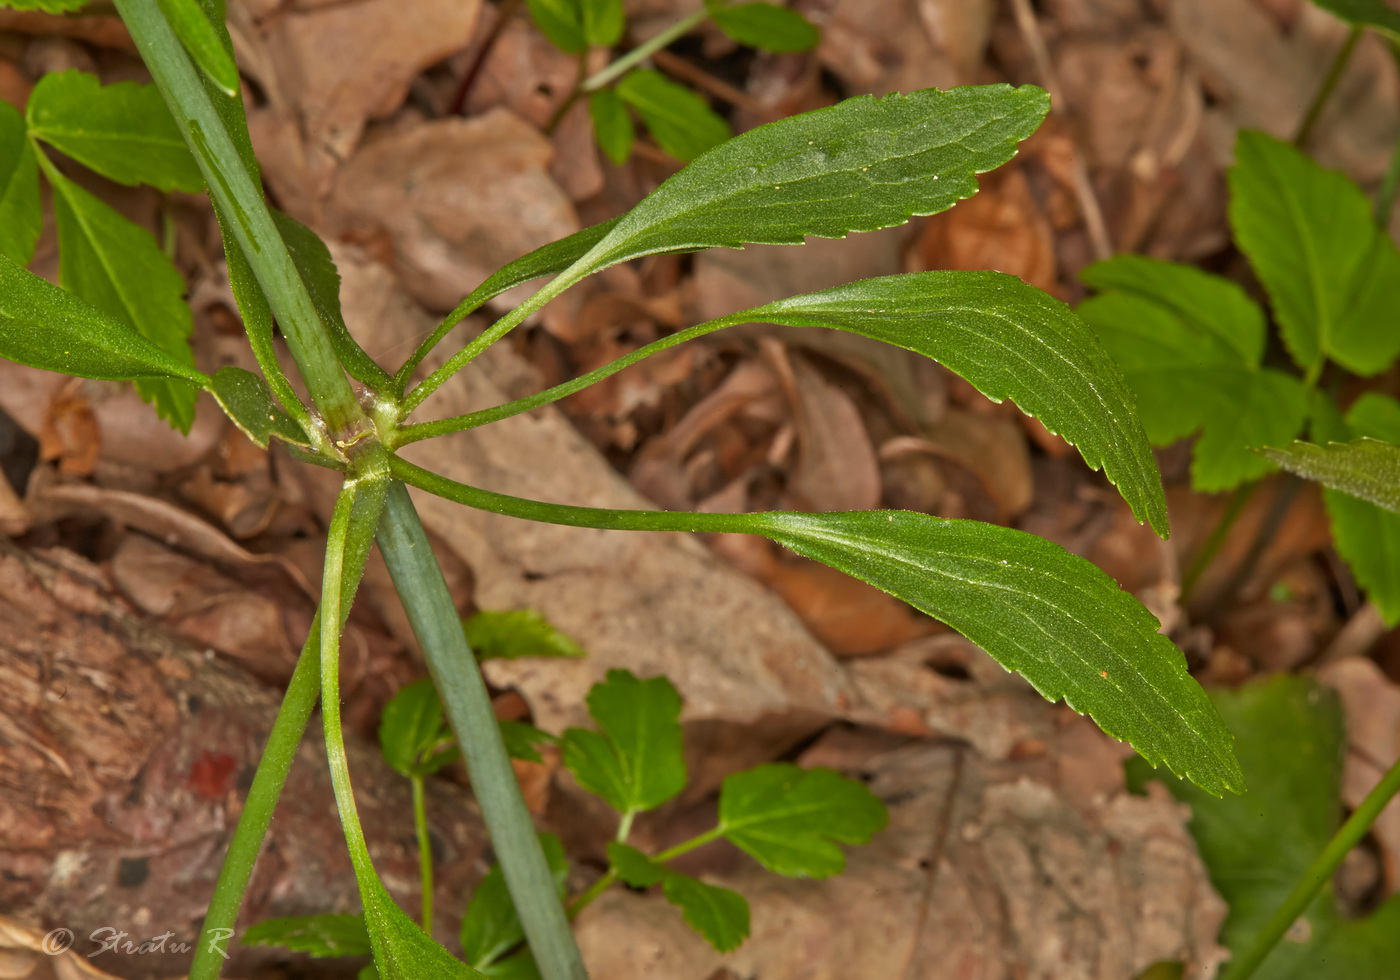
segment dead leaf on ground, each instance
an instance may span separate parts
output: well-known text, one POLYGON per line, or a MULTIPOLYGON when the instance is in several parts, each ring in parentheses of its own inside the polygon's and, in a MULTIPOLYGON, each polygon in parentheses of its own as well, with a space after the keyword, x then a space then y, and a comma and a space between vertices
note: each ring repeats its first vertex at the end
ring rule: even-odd
POLYGON ((981 64, 996 5, 988 0, 972 0, 955 4, 912 3, 907 0, 829 0, 802 6, 823 31, 817 55, 824 66, 844 80, 854 93, 884 94, 894 91, 907 92, 929 87, 945 88, 972 82, 975 71, 981 64))

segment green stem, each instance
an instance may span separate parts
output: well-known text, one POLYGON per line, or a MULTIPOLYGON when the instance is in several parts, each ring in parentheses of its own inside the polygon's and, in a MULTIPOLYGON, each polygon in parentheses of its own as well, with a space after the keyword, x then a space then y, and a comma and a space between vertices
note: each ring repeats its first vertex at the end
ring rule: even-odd
POLYGON ((1363 27, 1353 26, 1336 55, 1313 98, 1293 140, 1294 145, 1301 148, 1306 145, 1319 118, 1346 68, 1353 53, 1363 34, 1363 27))
POLYGON ((710 830, 702 833, 686 841, 676 845, 656 855, 652 860, 660 863, 664 863, 723 837, 723 826, 716 826, 710 830))
POLYGON ((216 980, 224 963, 223 952, 227 952, 227 938, 233 936, 241 903, 279 798, 319 694, 320 620, 319 611, 312 625, 272 727, 233 834, 204 921, 189 973, 189 980, 216 980))
POLYGON ((1400 188, 1400 140, 1398 140, 1377 196, 1374 215, 1376 224, 1383 230, 1387 229, 1398 188, 1400 188))
POLYGON ((630 833, 637 811, 630 809, 622 814, 617 831, 615 836, 615 840, 620 843, 625 843, 630 833))
POLYGON ((463 633, 460 617, 406 488, 395 482, 389 490, 377 540, 464 756, 471 783, 530 947, 545 980, 585 980, 587 975, 509 759, 485 684, 463 633))
MULTIPOLYGON (((723 827, 717 826, 711 829, 660 853, 650 859, 657 863, 664 863, 700 847, 722 837, 723 827)), ((568 915, 571 921, 620 878, 615 868, 610 870, 569 905, 568 915)), ((625 835, 620 834, 617 840, 622 841, 625 835)))
POLYGON ((1258 488, 1258 481, 1253 481, 1235 490, 1206 542, 1194 557, 1188 569, 1182 578, 1180 600, 1183 605, 1188 601, 1201 575, 1218 554, 1245 506, 1258 488))
POLYGON ((1271 916, 1244 955, 1228 964, 1223 980, 1248 980, 1297 919, 1303 914, 1349 852, 1365 835, 1384 808, 1400 789, 1400 760, 1396 761, 1304 872, 1290 894, 1271 916))
POLYGON ((413 809, 419 860, 421 895, 421 923, 424 931, 431 936, 433 919, 433 872, 432 851, 427 822, 424 778, 420 775, 411 775, 413 809))
POLYGON ((700 336, 747 321, 742 314, 735 314, 693 326, 661 338, 592 371, 538 393, 497 406, 460 416, 403 426, 394 435, 394 448, 453 432, 469 429, 514 416, 557 401, 592 385, 645 358, 700 336))
POLYGON ((578 89, 585 94, 604 87, 623 75, 655 52, 667 46, 699 25, 709 17, 708 11, 704 7, 667 28, 582 82, 578 89))
MULTIPOLYGON (((270 214, 260 186, 242 163, 242 158, 201 78, 157 4, 144 0, 115 0, 116 7, 154 80, 177 121, 209 187, 211 196, 229 219, 229 225, 252 268, 279 323, 313 401, 335 438, 344 441, 368 426, 305 285, 270 214)), ((264 372, 277 369, 263 363, 264 372)))
POLYGON ((570 921, 574 920, 582 911, 619 879, 619 874, 615 870, 611 869, 601 877, 588 889, 577 897, 569 906, 567 914, 570 921))

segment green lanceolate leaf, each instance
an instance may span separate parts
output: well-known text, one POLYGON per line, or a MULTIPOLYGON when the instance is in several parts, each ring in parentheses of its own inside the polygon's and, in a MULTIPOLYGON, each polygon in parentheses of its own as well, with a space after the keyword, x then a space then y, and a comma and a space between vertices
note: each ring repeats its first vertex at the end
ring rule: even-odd
MULTIPOLYGON (((1251 944, 1257 933, 1321 851, 1341 823, 1340 781, 1344 747, 1342 717, 1335 695, 1304 678, 1280 676, 1233 691, 1220 689, 1212 697, 1238 741, 1240 760, 1251 789, 1245 797, 1216 799, 1182 783, 1168 787, 1192 807, 1190 828, 1215 885, 1230 909, 1219 939, 1238 956, 1251 944)), ((1392 897, 1368 917, 1352 919, 1341 913, 1329 884, 1302 918, 1303 926, 1278 945, 1255 973, 1254 980, 1313 980, 1388 976, 1400 958, 1400 897, 1392 897)))
POLYGON ((576 658, 585 656, 585 651, 568 636, 554 628, 538 611, 527 609, 503 611, 481 611, 465 620, 463 624, 467 639, 478 659, 513 659, 524 657, 576 658))
POLYGON ((1315 5, 1330 12, 1339 18, 1355 26, 1373 27, 1385 32, 1394 38, 1400 39, 1400 12, 1387 5, 1385 0, 1311 0, 1315 5))
MULTIPOLYGON (((124 322, 175 359, 193 368, 193 357, 189 344, 194 322, 184 299, 185 282, 149 232, 133 223, 56 171, 49 171, 60 246, 60 275, 64 286, 100 310, 124 322)), ((169 423, 187 433, 193 421, 197 392, 185 384, 163 380, 138 380, 137 390, 169 423)))
POLYGON ((161 10, 183 45, 206 76, 227 96, 236 96, 239 91, 240 81, 235 62, 226 50, 218 33, 197 0, 159 0, 161 10))
POLYGON ((587 47, 579 4, 581 0, 527 0, 527 7, 538 29, 560 50, 572 54, 582 53, 587 47))
POLYGON ((815 515, 773 513, 748 516, 763 533, 796 552, 842 570, 891 593, 964 634, 1009 669, 1022 674, 1048 700, 1064 699, 1072 709, 1089 715, 1109 735, 1128 742, 1154 766, 1162 764, 1213 793, 1243 792, 1243 781, 1231 750, 1231 738, 1200 686, 1189 675, 1183 654, 1159 631, 1155 617, 1100 569, 1046 540, 1019 531, 976 522, 943 520, 906 511, 815 515))
POLYGON ((731 4, 706 0, 712 18, 722 31, 739 43, 764 50, 781 53, 806 51, 816 47, 820 40, 820 31, 797 11, 763 2, 731 4))
POLYGON ((625 105, 613 89, 605 88, 592 92, 589 98, 589 110, 598 144, 608 158, 616 165, 622 165, 630 156, 635 137, 634 127, 625 105))
POLYGON ((42 228, 42 215, 38 179, 38 167, 33 146, 28 138, 25 120, 13 106, 0 101, 0 254, 21 266, 27 265, 33 257, 35 246, 42 228))
POLYGON ((996 401, 1011 397, 1020 408, 1079 448, 1086 462, 1117 484, 1139 520, 1148 520, 1164 536, 1168 528, 1165 499, 1146 435, 1135 414, 1133 397, 1119 370, 1089 329, 1061 302, 1011 276, 998 272, 922 272, 865 280, 821 292, 789 298, 724 318, 727 323, 748 320, 798 326, 820 326, 849 331, 923 354, 947 366, 996 401))
POLYGON ((154 379, 181 380, 199 388, 209 384, 210 378, 141 337, 125 323, 101 311, 66 290, 62 289, 0 257, 0 355, 16 362, 72 376, 119 380, 154 379))
POLYGON ((1370 203, 1360 189, 1344 175, 1321 167, 1293 146, 1257 132, 1242 131, 1236 144, 1236 161, 1229 174, 1231 193, 1229 213, 1235 236, 1269 294, 1288 349, 1301 368, 1316 373, 1324 356, 1359 374, 1374 374, 1386 368, 1400 352, 1400 331, 1377 329, 1377 323, 1400 323, 1400 291, 1392 287, 1400 278, 1400 249, 1373 223, 1370 203))
MULTIPOLYGON (((477 887, 468 906, 461 925, 460 938, 464 958, 479 970, 487 970, 513 948, 525 940, 524 932, 509 894, 499 865, 494 865, 477 887)), ((559 838, 551 834, 540 834, 540 842, 554 879, 555 887, 561 899, 565 893, 569 864, 559 838)))
POLYGON ((419 776, 428 774, 424 771, 425 758, 451 736, 445 732, 442 706, 430 679, 424 678, 402 688, 386 705, 382 713, 378 732, 382 755, 391 766, 403 776, 419 776))
POLYGON ((664 151, 682 161, 689 161, 733 136, 727 122, 712 110, 704 97, 652 70, 638 69, 627 74, 616 86, 617 96, 636 110, 657 142, 664 151))
POLYGON ((441 978, 445 980, 481 980, 483 974, 457 959, 423 931, 392 899, 376 877, 370 882, 361 886, 365 909, 365 918, 381 980, 421 980, 426 977, 441 978))
POLYGON ((371 955, 371 945, 362 915, 338 914, 318 915, 267 919, 248 928, 240 940, 243 945, 277 946, 316 957, 331 957, 371 955))
POLYGON ((621 879, 630 886, 642 888, 661 883, 667 900, 682 910, 686 922, 720 952, 728 952, 738 947, 750 933, 750 918, 748 902, 733 890, 707 884, 691 876, 674 871, 651 859, 635 848, 618 842, 608 844, 609 861, 621 879))
POLYGON ((686 775, 680 723, 681 699, 666 677, 640 680, 626 670, 610 670, 604 681, 594 685, 587 698, 589 710, 604 734, 576 728, 567 730, 563 735, 564 763, 583 787, 602 797, 623 815, 649 810, 674 797, 685 787, 686 775))
POLYGON ((838 239, 853 231, 873 231, 944 210, 976 192, 975 175, 1003 164, 1014 154, 1016 143, 1036 130, 1050 105, 1047 93, 1032 86, 993 85, 852 98, 836 105, 755 128, 701 156, 630 211, 580 263, 580 275, 632 258, 668 251, 741 246, 746 243, 798 244, 808 235, 838 239))
POLYGON ((1321 446, 1299 441, 1284 449, 1264 449, 1263 453, 1284 469, 1333 489, 1394 512, 1400 512, 1400 447, 1376 439, 1361 438, 1348 442, 1321 446))
POLYGON ((805 769, 786 763, 761 766, 726 777, 720 794, 719 827, 724 836, 770 870, 782 875, 823 878, 839 873, 844 868, 845 856, 838 844, 863 844, 886 825, 888 817, 885 807, 866 786, 828 769, 805 769))
POLYGON ((32 91, 27 108, 28 125, 33 135, 101 174, 124 185, 147 184, 165 190, 177 189, 196 193, 204 189, 203 178, 156 86, 124 82, 103 87, 96 76, 76 71, 44 75, 32 91))
POLYGON ((1127 378, 1148 436, 1154 445, 1165 446, 1199 432, 1193 453, 1192 482, 1196 489, 1210 492, 1230 489, 1270 471, 1269 462, 1252 451, 1254 447, 1289 441, 1300 431, 1307 411, 1304 386, 1292 375, 1261 367, 1266 333, 1263 311, 1234 283, 1189 266, 1134 256, 1121 256, 1085 268, 1081 278, 1101 294, 1083 302, 1077 312, 1092 326, 1127 378))
POLYGON ((217 371, 213 377, 209 389, 225 413, 256 445, 266 449, 274 436, 292 445, 310 448, 311 442, 300 426, 277 406, 266 384, 261 377, 241 368, 226 366, 217 371))

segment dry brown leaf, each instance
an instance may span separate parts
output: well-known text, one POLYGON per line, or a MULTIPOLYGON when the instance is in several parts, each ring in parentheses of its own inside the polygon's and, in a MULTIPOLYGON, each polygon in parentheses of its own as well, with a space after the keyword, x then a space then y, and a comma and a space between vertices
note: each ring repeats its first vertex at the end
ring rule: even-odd
POLYGON ((929 87, 945 88, 973 81, 972 73, 980 66, 996 5, 988 0, 969 0, 955 4, 890 0, 836 0, 808 13, 822 29, 822 39, 816 53, 824 66, 846 82, 853 93, 906 92, 929 87))
POLYGON ((1027 509, 1032 502, 1034 489, 1030 457, 1024 433, 1014 420, 1003 416, 984 415, 958 409, 950 409, 939 422, 926 428, 921 437, 897 437, 886 442, 880 449, 881 459, 892 459, 912 453, 926 453, 954 462, 976 475, 984 495, 995 503, 999 523, 1006 523, 1027 509))

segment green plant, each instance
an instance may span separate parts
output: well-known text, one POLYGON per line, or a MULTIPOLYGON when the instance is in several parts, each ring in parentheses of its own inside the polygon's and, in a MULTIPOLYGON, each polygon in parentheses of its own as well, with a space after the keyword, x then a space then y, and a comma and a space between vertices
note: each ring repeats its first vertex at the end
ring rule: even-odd
POLYGON ((636 66, 708 20, 738 43, 773 52, 800 52, 814 47, 819 39, 818 29, 795 11, 772 3, 706 0, 702 8, 665 29, 592 75, 586 75, 586 58, 591 48, 611 48, 620 41, 627 27, 622 0, 527 0, 528 9, 537 27, 559 49, 579 58, 579 80, 555 116, 555 124, 580 97, 586 97, 598 144, 615 164, 627 161, 635 140, 635 128, 628 108, 636 112, 663 150, 680 160, 690 160, 733 135, 729 124, 700 96, 657 71, 636 66))
MULTIPOLYGON (((413 424, 405 421, 442 383, 565 289, 607 266, 648 255, 754 243, 787 244, 883 228, 947 209, 976 191, 975 175, 1003 164, 1049 109, 1042 89, 999 85, 859 98, 752 130, 700 156, 625 215, 541 248, 490 276, 392 375, 361 350, 339 313, 337 275, 324 245, 308 229, 266 207, 240 101, 217 80, 232 51, 214 2, 116 0, 116 4, 209 188, 222 230, 233 287, 262 376, 228 367, 206 376, 90 303, 0 258, 0 354, 37 367, 85 377, 162 381, 207 390, 259 446, 277 438, 299 457, 345 474, 328 529, 321 606, 253 781, 204 928, 230 929, 292 756, 319 694, 330 771, 378 973, 384 977, 480 975, 431 939, 391 899, 374 871, 357 816, 340 723, 339 635, 370 548, 378 542, 460 749, 531 952, 546 980, 585 976, 550 867, 523 803, 486 690, 406 485, 478 508, 527 519, 600 528, 755 533, 859 577, 955 627, 1046 695, 1093 717, 1104 730, 1213 794, 1244 789, 1227 730, 1150 612, 1096 567, 1045 540, 1011 529, 908 512, 714 514, 601 510, 531 501, 453 482, 400 459, 394 451, 412 442, 528 411, 685 339, 749 321, 844 330, 902 346, 944 363, 994 399, 1009 398, 1078 447, 1085 460, 1115 482, 1136 516, 1166 534, 1166 499, 1122 373, 1069 307, 1009 276, 985 272, 933 272, 865 280, 731 314, 664 338, 578 380, 481 413, 413 424), (552 279, 411 388, 415 368, 464 316, 506 289, 548 274, 552 279), (274 315, 311 399, 300 401, 272 349, 274 315), (219 33, 223 57, 191 59, 197 14, 219 33)), ((201 943, 190 976, 215 977, 222 962, 211 944, 201 943)), ((618 875, 653 875, 624 854, 618 875)), ((627 810, 646 806, 650 797, 626 797, 627 810)))
MULTIPOLYGON (((1228 491, 1268 473, 1274 466, 1252 448, 1288 442, 1306 429, 1327 440, 1387 435, 1400 420, 1400 403, 1379 394, 1365 395, 1344 416, 1318 384, 1328 364, 1367 377, 1387 370, 1400 354, 1400 289, 1400 249, 1373 220, 1372 206, 1361 190, 1342 174, 1322 168, 1296 148, 1258 132, 1241 132, 1230 174, 1230 220, 1236 240, 1269 297, 1280 337, 1296 371, 1266 366, 1266 312, 1232 281, 1185 265, 1124 255, 1087 267, 1082 279, 1099 293, 1078 307, 1127 375, 1151 441, 1165 446, 1196 432, 1191 474, 1196 490, 1228 491)), ((1328 492, 1327 503, 1337 549, 1390 624, 1400 621, 1400 519, 1365 502, 1328 492)))
MULTIPOLYGON (((639 889, 660 884, 668 901, 680 908, 686 921, 720 952, 741 945, 749 931, 749 906, 742 896, 672 869, 667 863, 714 840, 727 839, 776 874, 822 878, 841 872, 845 858, 837 844, 864 843, 887 823, 885 807, 864 785, 826 769, 802 769, 788 764, 766 765, 726 777, 719 797, 719 823, 711 829, 650 857, 627 843, 634 817, 674 798, 686 785, 678 692, 664 677, 640 680, 627 671, 613 670, 589 691, 588 707, 600 730, 570 729, 559 739, 533 729, 532 740, 560 743, 565 764, 581 787, 603 798, 620 816, 616 839, 608 845, 609 869, 568 906, 571 919, 618 880, 639 889)), ((405 687, 386 708, 379 733, 387 760, 414 781, 414 810, 419 829, 424 922, 431 921, 431 860, 425 847, 426 827, 422 804, 422 777, 456 757, 430 680, 405 687)), ((488 976, 538 977, 528 950, 519 949, 525 938, 498 865, 479 884, 462 920, 460 939, 466 961, 488 976)), ((269 920, 251 929, 245 939, 325 956, 367 955, 371 949, 361 916, 317 916, 269 920)), ((563 898, 569 865, 558 839, 545 834, 540 838, 563 898)), ((516 758, 541 758, 531 745, 524 743, 516 758)))

